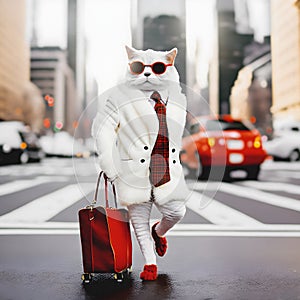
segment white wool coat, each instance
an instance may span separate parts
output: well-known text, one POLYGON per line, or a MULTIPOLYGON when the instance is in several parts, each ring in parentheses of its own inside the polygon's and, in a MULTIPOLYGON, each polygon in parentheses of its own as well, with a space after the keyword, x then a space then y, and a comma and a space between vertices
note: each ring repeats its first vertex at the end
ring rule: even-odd
POLYGON ((166 108, 166 116, 169 135, 169 151, 170 181, 158 187, 152 186, 149 177, 150 172, 149 168, 152 150, 155 144, 159 128, 159 122, 155 110, 145 95, 141 91, 122 84, 108 91, 99 98, 98 109, 97 114, 93 122, 92 131, 92 135, 96 140, 98 154, 100 167, 109 178, 116 178, 114 182, 116 187, 118 198, 121 204, 126 206, 149 201, 151 197, 151 189, 153 189, 154 198, 157 203, 162 205, 171 200, 185 200, 189 192, 185 182, 182 168, 179 158, 182 137, 186 119, 186 98, 181 92, 179 85, 173 88, 168 91, 169 96, 166 108))

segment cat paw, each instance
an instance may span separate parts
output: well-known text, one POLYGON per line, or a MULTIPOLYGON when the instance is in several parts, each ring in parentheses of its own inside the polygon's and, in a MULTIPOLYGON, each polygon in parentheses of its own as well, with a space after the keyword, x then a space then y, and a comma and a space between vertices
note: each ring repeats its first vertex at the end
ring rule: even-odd
POLYGON ((164 256, 167 250, 167 239, 164 237, 159 237, 156 232, 155 229, 155 228, 159 222, 156 222, 152 227, 152 236, 154 240, 155 244, 155 248, 158 255, 160 256, 164 256))
POLYGON ((151 264, 153 265, 145 265, 143 270, 144 271, 140 273, 140 278, 143 280, 152 281, 157 279, 157 265, 151 264))

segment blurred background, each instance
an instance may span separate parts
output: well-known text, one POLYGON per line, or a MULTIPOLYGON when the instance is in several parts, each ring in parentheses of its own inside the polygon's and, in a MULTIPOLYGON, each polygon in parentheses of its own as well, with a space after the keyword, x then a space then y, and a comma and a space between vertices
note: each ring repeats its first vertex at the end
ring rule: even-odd
POLYGON ((116 84, 124 76, 127 65, 127 59, 124 47, 127 44, 139 49, 168 50, 177 46, 179 53, 176 62, 182 84, 187 86, 188 108, 193 115, 203 115, 209 112, 201 106, 201 98, 207 101, 210 111, 216 114, 230 114, 235 118, 250 120, 265 138, 272 138, 273 128, 288 121, 300 122, 300 0, 154 0, 150 2, 143 0, 0 0, 0 120, 5 121, 20 121, 40 137, 62 132, 73 136, 83 111, 87 111, 80 120, 82 125, 77 135, 85 143, 90 135, 90 128, 95 107, 95 97, 116 84))

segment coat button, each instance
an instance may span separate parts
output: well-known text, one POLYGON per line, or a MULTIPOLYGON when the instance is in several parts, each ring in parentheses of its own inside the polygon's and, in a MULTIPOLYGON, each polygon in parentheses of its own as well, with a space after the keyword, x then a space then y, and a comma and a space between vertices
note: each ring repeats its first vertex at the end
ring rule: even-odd
POLYGON ((143 163, 145 162, 145 159, 141 159, 140 162, 143 163))
POLYGON ((172 150, 172 151, 174 154, 176 150, 175 149, 174 147, 172 150))
POLYGON ((149 149, 148 146, 144 146, 144 150, 148 150, 149 149))
POLYGON ((177 163, 176 162, 176 160, 173 160, 173 164, 177 163))

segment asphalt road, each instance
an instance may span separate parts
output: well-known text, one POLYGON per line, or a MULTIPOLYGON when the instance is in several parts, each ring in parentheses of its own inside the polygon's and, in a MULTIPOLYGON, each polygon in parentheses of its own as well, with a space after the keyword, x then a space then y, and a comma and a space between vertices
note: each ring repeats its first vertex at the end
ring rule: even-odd
MULTIPOLYGON (((258 182, 240 181, 234 183, 202 182, 189 181, 193 192, 187 204, 188 209, 184 220, 168 234, 169 247, 166 257, 158 259, 159 277, 155 282, 140 282, 139 273, 144 264, 137 245, 133 237, 133 272, 129 278, 122 283, 117 283, 111 275, 97 274, 90 285, 81 284, 82 263, 77 218, 77 211, 92 200, 97 171, 93 160, 47 159, 41 163, 22 166, 0 167, 0 249, 0 299, 126 299, 300 299, 300 163, 274 163, 269 161, 264 164, 258 182)), ((152 222, 159 218, 159 214, 154 210, 152 217, 152 222)))

